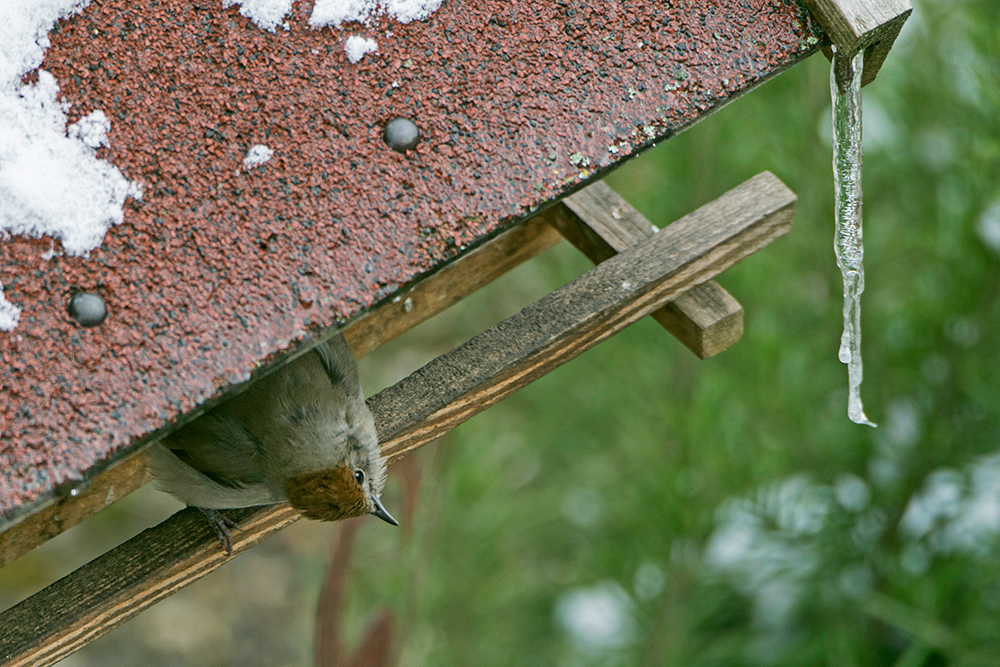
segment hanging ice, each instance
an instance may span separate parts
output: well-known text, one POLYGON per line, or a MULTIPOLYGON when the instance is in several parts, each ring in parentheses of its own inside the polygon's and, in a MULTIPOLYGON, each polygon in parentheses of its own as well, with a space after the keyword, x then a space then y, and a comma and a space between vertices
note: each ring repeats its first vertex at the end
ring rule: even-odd
POLYGON ((863 65, 863 49, 853 56, 835 54, 831 70, 831 92, 833 100, 833 166, 835 186, 835 249, 838 265, 843 276, 844 292, 843 318, 844 326, 839 353, 839 360, 848 365, 849 384, 848 415, 853 422, 875 426, 864 414, 860 393, 863 372, 861 353, 860 298, 864 288, 862 229, 862 162, 861 74, 863 65))

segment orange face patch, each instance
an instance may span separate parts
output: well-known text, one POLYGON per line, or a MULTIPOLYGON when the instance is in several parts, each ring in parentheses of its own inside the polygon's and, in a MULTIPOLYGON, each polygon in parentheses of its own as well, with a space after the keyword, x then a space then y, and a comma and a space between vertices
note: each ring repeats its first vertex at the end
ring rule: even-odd
POLYGON ((323 521, 334 521, 363 515, 369 511, 367 499, 363 490, 354 477, 353 470, 343 464, 334 468, 306 473, 291 478, 286 482, 285 490, 291 505, 309 519, 323 521))

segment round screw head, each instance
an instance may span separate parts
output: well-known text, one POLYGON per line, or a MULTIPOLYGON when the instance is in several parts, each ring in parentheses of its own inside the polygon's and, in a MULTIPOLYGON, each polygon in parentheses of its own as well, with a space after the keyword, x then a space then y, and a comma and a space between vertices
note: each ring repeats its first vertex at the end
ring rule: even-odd
POLYGON ((107 314, 107 309, 103 298, 96 294, 84 292, 77 292, 72 295, 68 307, 68 314, 83 327, 96 327, 103 322, 107 314))
POLYGON ((403 153, 416 147, 420 141, 421 137, 420 131, 416 124, 410 119, 400 117, 396 117, 389 121, 384 128, 383 138, 389 147, 398 152, 403 153))

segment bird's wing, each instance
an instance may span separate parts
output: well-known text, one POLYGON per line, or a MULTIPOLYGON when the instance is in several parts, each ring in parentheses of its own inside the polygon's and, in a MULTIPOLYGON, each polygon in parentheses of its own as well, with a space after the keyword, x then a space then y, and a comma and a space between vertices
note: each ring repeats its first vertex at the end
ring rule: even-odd
POLYGON ((356 362, 343 334, 339 334, 316 348, 324 368, 332 384, 342 386, 346 395, 364 402, 363 392, 360 383, 356 362))
POLYGON ((163 446, 170 450, 179 460, 222 487, 237 489, 266 481, 261 459, 263 446, 250 430, 239 420, 221 410, 216 410, 205 415, 164 439, 163 446))
POLYGON ((283 501, 287 499, 268 484, 260 483, 236 487, 225 486, 206 476, 178 457, 178 453, 184 450, 169 449, 165 442, 156 442, 148 450, 150 470, 154 474, 156 486, 169 493, 190 506, 208 509, 222 509, 271 504, 283 501))

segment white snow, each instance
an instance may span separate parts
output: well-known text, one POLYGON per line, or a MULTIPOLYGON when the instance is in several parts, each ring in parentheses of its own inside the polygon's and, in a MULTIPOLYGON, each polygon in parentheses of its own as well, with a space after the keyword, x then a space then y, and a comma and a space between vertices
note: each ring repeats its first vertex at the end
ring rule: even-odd
POLYGON ((21 311, 21 308, 7 301, 4 295, 3 286, 0 282, 0 331, 11 331, 17 327, 21 311))
POLYGON ((67 104, 58 100, 58 85, 53 76, 40 69, 38 84, 2 88, 0 94, 0 231, 33 237, 52 236, 60 238, 65 249, 70 255, 82 255, 100 246, 107 230, 123 220, 123 206, 126 198, 140 196, 139 188, 107 161, 97 159, 93 145, 106 143, 107 119, 92 113, 67 134, 67 104))
MULTIPOLYGON (((319 28, 330 26, 340 27, 343 23, 353 21, 364 23, 379 15, 384 14, 403 23, 424 19, 439 8, 444 0, 316 0, 309 22, 312 27, 319 28)), ((240 6, 239 12, 248 18, 261 28, 273 32, 276 26, 282 23, 289 12, 294 0, 223 0, 223 7, 240 6)))
POLYGON ((368 53, 379 51, 377 41, 352 34, 346 41, 345 46, 345 52, 350 63, 358 63, 368 53))
POLYGON ((274 150, 263 144, 258 144, 253 146, 249 149, 246 157, 243 162, 244 168, 248 170, 261 166, 270 160, 273 155, 274 150))
POLYGON ((97 110, 80 119, 77 123, 70 125, 67 129, 68 137, 79 139, 86 145, 96 149, 102 146, 108 146, 107 132, 111 129, 110 122, 102 110, 97 110))
POLYGON ((49 45, 47 34, 56 21, 61 17, 80 11, 88 5, 91 0, 4 0, 0 5, 0 85, 6 94, 8 89, 18 84, 20 77, 41 64, 45 50, 49 45))
POLYGON ((223 7, 227 8, 236 5, 240 5, 240 13, 251 20, 260 28, 274 33, 277 26, 281 25, 287 29, 287 25, 283 23, 285 17, 291 9, 294 0, 223 0, 223 7))
POLYGON ((382 11, 402 23, 407 23, 416 20, 422 20, 426 18, 440 7, 444 0, 383 0, 383 2, 379 3, 382 11))
POLYGON ((95 148, 107 144, 108 118, 96 109, 68 129, 66 113, 70 106, 58 99, 59 89, 54 76, 39 69, 37 84, 22 84, 21 77, 39 66, 49 42, 47 33, 58 19, 82 10, 91 0, 4 0, 0 5, 0 234, 58 237, 69 254, 80 255, 99 247, 109 226, 122 222, 125 198, 140 196, 139 188, 123 176, 113 165, 96 157, 95 148))
POLYGON ((310 25, 314 27, 321 27, 333 25, 338 27, 345 22, 351 21, 364 22, 372 15, 376 13, 380 3, 376 0, 317 0, 310 18, 310 25))

